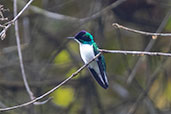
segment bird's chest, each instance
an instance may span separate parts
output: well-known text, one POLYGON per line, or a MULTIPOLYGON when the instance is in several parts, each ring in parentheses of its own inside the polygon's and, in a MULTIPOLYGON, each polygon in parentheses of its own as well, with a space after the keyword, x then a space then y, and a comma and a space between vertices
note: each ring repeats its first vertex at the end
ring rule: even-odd
POLYGON ((87 63, 94 58, 95 54, 94 55, 93 45, 85 44, 81 44, 80 47, 80 53, 82 58, 85 63, 87 63))

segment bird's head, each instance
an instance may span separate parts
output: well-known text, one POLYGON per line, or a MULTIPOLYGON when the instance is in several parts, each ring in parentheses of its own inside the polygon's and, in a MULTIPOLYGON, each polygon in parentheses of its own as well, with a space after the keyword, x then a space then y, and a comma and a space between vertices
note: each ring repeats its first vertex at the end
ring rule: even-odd
POLYGON ((78 42, 82 44, 90 44, 94 43, 93 36, 89 33, 83 30, 78 33, 73 37, 67 37, 70 39, 74 39, 78 42))

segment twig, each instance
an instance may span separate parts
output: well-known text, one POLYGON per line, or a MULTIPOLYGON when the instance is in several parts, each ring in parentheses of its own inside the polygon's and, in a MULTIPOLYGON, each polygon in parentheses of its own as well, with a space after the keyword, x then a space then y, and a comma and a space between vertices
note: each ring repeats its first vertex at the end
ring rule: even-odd
POLYGON ((44 94, 38 97, 33 100, 30 101, 23 104, 18 105, 10 107, 4 108, 0 108, 0 112, 7 111, 19 108, 32 104, 41 99, 47 96, 53 92, 67 82, 75 76, 80 72, 86 67, 99 56, 101 55, 101 52, 95 56, 91 61, 86 64, 85 64, 75 72, 69 77, 63 81, 55 87, 50 90, 44 94))
MULTIPOLYGON (((31 5, 29 9, 34 12, 37 13, 41 14, 48 17, 56 20, 60 20, 74 22, 81 23, 85 23, 100 16, 106 12, 118 6, 122 3, 126 1, 127 0, 119 0, 115 2, 101 10, 96 13, 95 13, 91 16, 79 19, 80 18, 77 18, 69 16, 63 15, 61 14, 48 11, 35 6, 33 6, 31 5)), ((23 1, 21 1, 18 3, 23 4, 23 1)))
MULTIPOLYGON (((21 49, 20 39, 19 35, 18 20, 16 20, 15 23, 15 32, 17 44, 17 47, 19 59, 20 67, 22 75, 22 76, 26 90, 29 95, 31 100, 35 99, 34 95, 29 86, 26 76, 24 67, 22 54, 21 49)), ((18 1, 14 0, 14 18, 17 14, 17 2, 18 1)), ((49 101, 48 99, 42 102, 35 102, 34 104, 36 105, 43 104, 49 101)))
MULTIPOLYGON (((19 59, 20 65, 22 76, 24 83, 26 89, 32 101, 32 99, 34 99, 33 93, 31 91, 30 87, 29 87, 25 72, 24 68, 22 55, 20 42, 19 31, 18 24, 18 20, 16 20, 15 23, 15 33, 16 37, 17 47, 19 59)), ((16 0, 14 0, 14 18, 17 14, 17 5, 16 0)))
POLYGON ((5 28, 1 31, 0 36, 2 41, 6 36, 6 32, 11 25, 18 19, 21 15, 28 7, 34 0, 30 0, 24 7, 12 20, 7 23, 6 24, 5 28))
POLYGON ((117 7, 118 6, 124 2, 128 0, 117 0, 117 1, 113 3, 105 8, 94 14, 92 16, 81 19, 80 18, 80 22, 84 22, 82 23, 87 22, 100 16, 110 10, 117 7))
MULTIPOLYGON (((111 9, 116 7, 122 3, 126 1, 127 0, 119 0, 110 5, 98 12, 89 17, 84 18, 80 19, 74 17, 66 16, 61 14, 50 12, 34 6, 30 6, 32 7, 30 9, 36 12, 51 18, 58 20, 72 21, 76 22, 85 23, 89 21, 98 17, 103 14, 107 11, 111 9)), ((14 19, 5 24, 6 25, 4 29, 2 30, 0 34, 1 40, 5 39, 6 35, 6 32, 8 29, 12 24, 13 23, 18 19, 21 15, 28 7, 34 0, 30 0, 18 14, 15 18, 14 16, 14 19)), ((22 2, 21 0, 20 2, 22 2)))
POLYGON ((153 55, 158 56, 156 55, 161 56, 166 56, 171 57, 171 54, 169 53, 154 52, 150 52, 134 51, 127 51, 115 50, 111 50, 99 49, 100 53, 95 56, 91 61, 84 65, 79 69, 75 72, 69 77, 63 81, 58 85, 44 94, 39 97, 35 98, 35 99, 30 101, 23 104, 18 105, 10 107, 5 108, 1 108, 0 111, 0 112, 3 111, 13 110, 14 109, 19 108, 32 104, 41 99, 45 97, 56 90, 57 89, 61 86, 67 82, 75 76, 80 72, 93 61, 99 56, 100 56, 102 52, 105 53, 112 53, 121 54, 125 54, 140 55, 148 55, 155 56, 153 55))
POLYGON ((0 21, 5 21, 9 19, 5 17, 4 16, 3 12, 8 10, 9 9, 5 9, 4 10, 3 5, 0 4, 0 21))
POLYGON ((99 51, 106 53, 112 53, 119 54, 123 54, 128 55, 126 54, 136 55, 143 56, 144 55, 157 56, 164 56, 171 57, 171 53, 167 53, 157 52, 152 52, 138 51, 129 51, 115 50, 111 50, 99 49, 99 51))
POLYGON ((2 28, 5 28, 5 26, 0 24, 1 29, 2 28))
POLYGON ((19 108, 32 104, 41 99, 45 97, 53 92, 67 82, 75 76, 80 72, 93 61, 99 56, 100 56, 102 52, 105 53, 110 53, 121 54, 125 54, 140 55, 149 55, 154 56, 154 55, 171 57, 171 53, 167 53, 155 52, 150 52, 134 51, 127 51, 115 50, 111 50, 99 49, 100 53, 95 56, 91 61, 86 64, 85 64, 75 72, 69 77, 63 81, 55 87, 50 90, 44 94, 39 97, 35 98, 35 99, 30 101, 23 104, 18 105, 10 107, 5 108, 1 108, 0 111, 0 112, 5 111, 12 110, 18 108, 19 108))
POLYGON ((63 15, 58 13, 54 13, 40 8, 35 6, 30 6, 30 10, 34 11, 35 12, 43 15, 56 20, 68 21, 72 22, 70 21, 75 21, 76 22, 77 21, 78 23, 79 19, 74 17, 63 15))
POLYGON ((159 36, 163 36, 163 38, 167 36, 171 36, 171 33, 154 33, 142 31, 130 28, 124 26, 117 23, 113 23, 112 26, 122 29, 132 32, 141 34, 146 35, 152 36, 153 39, 156 39, 158 35, 159 36))
MULTIPOLYGON (((136 73, 138 68, 142 61, 142 58, 139 58, 135 64, 135 65, 129 76, 128 75, 127 83, 130 84, 135 76, 136 73)), ((167 23, 171 13, 171 9, 164 18, 157 30, 156 32, 161 32, 163 28, 164 28, 167 23)), ((155 44, 156 40, 155 39, 151 39, 146 48, 145 47, 145 51, 150 51, 154 44, 155 44)), ((153 37, 156 38, 158 37, 153 37)))

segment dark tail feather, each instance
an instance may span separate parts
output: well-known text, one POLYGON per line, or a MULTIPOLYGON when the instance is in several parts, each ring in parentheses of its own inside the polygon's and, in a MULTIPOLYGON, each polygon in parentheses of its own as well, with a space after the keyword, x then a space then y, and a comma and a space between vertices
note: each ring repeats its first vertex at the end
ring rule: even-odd
POLYGON ((102 74, 102 78, 101 79, 99 75, 98 77, 98 75, 95 71, 94 69, 90 68, 89 69, 93 76, 100 85, 105 89, 109 88, 108 87, 108 82, 107 77, 105 73, 102 74))

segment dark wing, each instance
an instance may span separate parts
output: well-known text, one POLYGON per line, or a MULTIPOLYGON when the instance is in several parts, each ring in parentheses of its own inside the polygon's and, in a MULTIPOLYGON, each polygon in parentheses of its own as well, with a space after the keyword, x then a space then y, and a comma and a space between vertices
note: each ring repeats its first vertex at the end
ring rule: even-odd
MULTIPOLYGON (((104 64, 106 63, 102 63, 102 60, 98 60, 97 62, 99 67, 102 78, 107 89, 108 85, 108 81, 106 73, 104 64)), ((104 58, 102 55, 101 58, 104 58)))
POLYGON ((98 75, 95 70, 89 67, 89 69, 93 76, 96 80, 102 87, 106 89, 108 86, 109 85, 104 84, 98 75))
MULTIPOLYGON (((98 75, 93 69, 89 68, 91 72, 97 81, 102 87, 106 89, 108 86, 108 82, 106 72, 106 65, 104 60, 104 56, 102 55, 100 55, 97 59, 96 61, 99 67, 101 76, 102 77, 101 79, 99 75, 98 77, 98 75)), ((95 42, 93 45, 94 52, 96 56, 98 53, 99 53, 98 48, 95 42)))
MULTIPOLYGON (((106 66, 105 62, 104 57, 105 56, 101 55, 98 57, 98 61, 101 62, 100 66, 101 64, 101 69, 102 67, 105 72, 106 70, 106 66), (103 62, 102 63, 102 61, 103 61, 103 62)), ((98 49, 98 48, 95 42, 93 45, 94 52, 96 56, 99 52, 98 49)))

